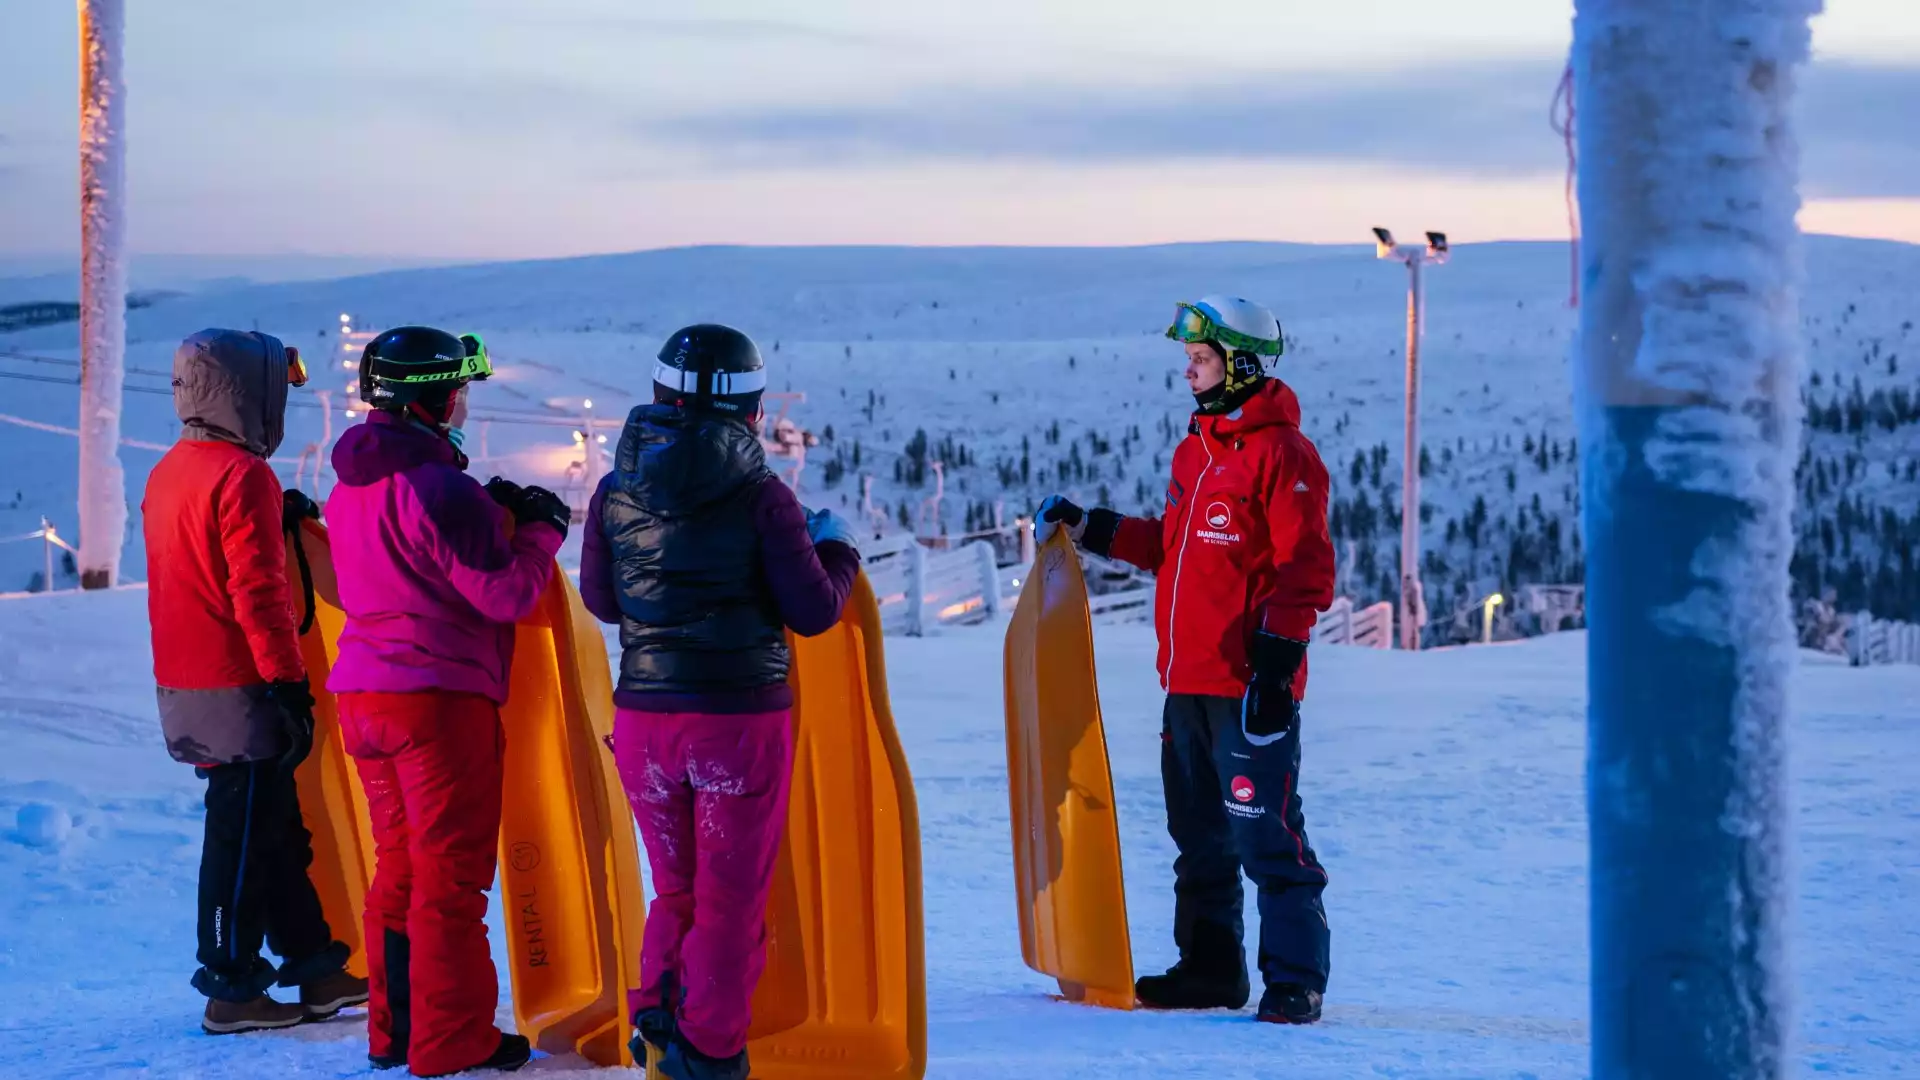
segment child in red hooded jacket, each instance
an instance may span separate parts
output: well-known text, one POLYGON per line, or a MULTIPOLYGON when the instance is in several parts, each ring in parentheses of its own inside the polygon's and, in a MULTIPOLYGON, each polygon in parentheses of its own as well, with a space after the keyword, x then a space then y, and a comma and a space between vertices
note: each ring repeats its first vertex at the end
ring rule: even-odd
POLYGON ((211 329, 185 339, 173 358, 174 400, 184 433, 149 475, 142 506, 154 664, 161 722, 170 753, 207 781, 205 834, 199 881, 199 963, 192 984, 209 998, 202 1026, 211 1035, 292 1026, 367 1000, 368 983, 345 972, 348 947, 334 939, 307 871, 313 857, 310 836, 302 821, 293 772, 312 745, 313 702, 299 648, 285 572, 283 493, 267 460, 282 440, 288 386, 306 381, 299 353, 268 334, 211 329), (300 1003, 279 1004, 265 992, 274 984, 299 988, 300 1003), (277 969, 258 954, 264 940, 283 961, 277 969))

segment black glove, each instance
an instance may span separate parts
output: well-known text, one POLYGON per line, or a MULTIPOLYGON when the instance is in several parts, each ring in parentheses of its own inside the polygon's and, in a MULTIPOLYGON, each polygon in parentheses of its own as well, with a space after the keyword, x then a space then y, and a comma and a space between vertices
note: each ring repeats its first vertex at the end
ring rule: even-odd
POLYGON ((275 682, 269 690, 269 698, 280 708, 289 742, 289 748, 281 757, 282 766, 290 770, 298 767, 311 752, 314 737, 315 721, 314 711, 315 701, 307 679, 275 682))
POLYGON ((511 510, 522 497, 524 488, 517 484, 498 476, 494 476, 484 486, 486 492, 496 503, 511 510))
POLYGON ((1293 730, 1299 720, 1299 704, 1292 691, 1294 679, 1305 657, 1307 643, 1262 631, 1254 633, 1249 655, 1252 672, 1242 705, 1242 732, 1253 745, 1266 745, 1283 738, 1293 730))
MULTIPOLYGON (((1066 530, 1069 536, 1080 548, 1103 558, 1108 557, 1121 516, 1107 508, 1097 508, 1087 511, 1061 496, 1053 495, 1044 500, 1039 509, 1038 517, 1042 526, 1055 525, 1066 530)), ((1044 527, 1038 534, 1043 541, 1048 535, 1044 527)))
POLYGON ((319 520, 321 515, 320 507, 306 494, 296 489, 288 489, 283 492, 283 531, 289 532, 296 531, 303 520, 319 520))
POLYGON ((541 523, 557 528, 564 541, 571 523, 571 509, 561 497, 547 489, 536 486, 526 486, 520 491, 520 496, 511 507, 517 521, 522 524, 541 523))

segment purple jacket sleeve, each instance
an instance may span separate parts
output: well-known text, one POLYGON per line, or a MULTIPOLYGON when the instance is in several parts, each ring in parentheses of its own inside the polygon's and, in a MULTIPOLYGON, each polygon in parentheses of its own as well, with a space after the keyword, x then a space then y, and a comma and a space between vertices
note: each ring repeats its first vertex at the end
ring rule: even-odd
POLYGON ((622 619, 613 577, 611 552, 602 530, 603 507, 611 477, 611 473, 599 483, 590 502, 582 539, 580 586, 581 597, 588 611, 603 623, 618 624, 622 619))
POLYGON ((806 638, 826 632, 838 622, 860 567, 860 557, 852 547, 835 541, 815 545, 811 540, 803 511, 792 491, 776 478, 768 478, 757 492, 754 519, 761 538, 763 567, 771 587, 783 622, 794 632, 806 638))
POLYGON ((560 531, 549 525, 535 523, 517 527, 510 541, 506 535, 506 511, 491 500, 479 483, 449 467, 435 472, 417 492, 425 510, 419 519, 435 562, 454 589, 490 622, 513 623, 533 612, 554 571, 554 558, 564 540, 560 531))

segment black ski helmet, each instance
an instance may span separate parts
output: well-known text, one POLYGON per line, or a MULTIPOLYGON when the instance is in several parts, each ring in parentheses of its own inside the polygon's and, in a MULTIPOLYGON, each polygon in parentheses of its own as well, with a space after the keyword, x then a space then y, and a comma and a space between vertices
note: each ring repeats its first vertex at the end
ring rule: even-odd
POLYGON ((368 406, 387 411, 405 412, 417 405, 438 418, 448 407, 455 393, 469 381, 486 379, 492 372, 484 345, 476 335, 455 335, 438 329, 421 326, 402 326, 381 332, 364 349, 360 363, 359 396, 368 406))
POLYGON ((767 379, 759 349, 747 335, 726 325, 698 324, 678 330, 666 341, 658 355, 653 376, 656 400, 746 419, 757 414, 767 379))

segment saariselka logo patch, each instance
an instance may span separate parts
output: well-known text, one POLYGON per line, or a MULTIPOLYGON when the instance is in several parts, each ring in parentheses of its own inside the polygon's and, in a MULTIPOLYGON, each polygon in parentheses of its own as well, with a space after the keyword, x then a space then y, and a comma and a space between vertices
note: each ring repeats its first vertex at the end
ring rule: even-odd
POLYGON ((1201 521, 1201 527, 1195 529, 1194 535, 1208 544, 1224 546, 1239 543, 1243 538, 1240 532, 1233 530, 1233 516, 1231 506, 1225 501, 1215 500, 1206 505, 1201 521))

